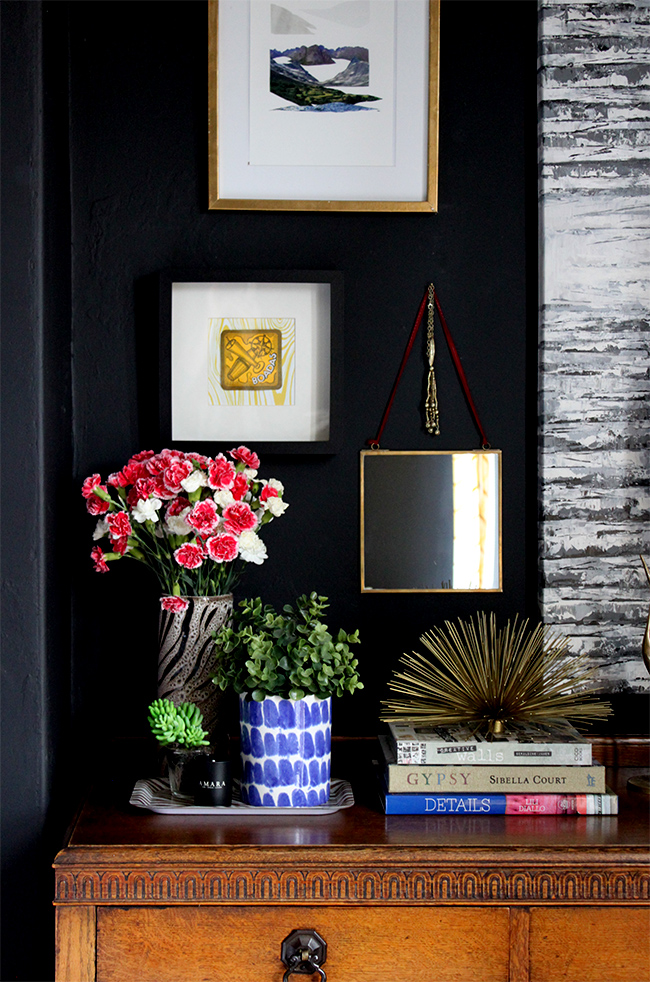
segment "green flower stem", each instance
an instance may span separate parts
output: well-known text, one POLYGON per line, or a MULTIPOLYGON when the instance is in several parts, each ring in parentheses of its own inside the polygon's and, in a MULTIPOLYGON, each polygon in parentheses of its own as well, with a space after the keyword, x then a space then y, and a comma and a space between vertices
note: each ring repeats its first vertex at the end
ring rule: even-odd
MULTIPOLYGON (((174 583, 175 579, 173 568, 165 562, 168 558, 159 548, 158 540, 153 530, 155 523, 147 522, 137 528, 133 527, 133 536, 142 547, 144 554, 140 560, 152 568, 157 577, 164 592, 169 592, 169 585, 174 583)), ((138 555, 132 558, 139 559, 138 555)))
POLYGON ((108 492, 99 486, 95 486, 92 490, 95 495, 102 500, 109 503, 109 504, 113 505, 114 503, 108 492))

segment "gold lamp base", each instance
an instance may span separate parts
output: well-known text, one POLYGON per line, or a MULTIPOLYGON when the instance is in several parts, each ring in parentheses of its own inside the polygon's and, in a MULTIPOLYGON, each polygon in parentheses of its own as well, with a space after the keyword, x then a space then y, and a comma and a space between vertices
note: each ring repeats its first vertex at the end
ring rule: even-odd
POLYGON ((636 775, 628 779, 627 786, 630 791, 650 796, 650 775, 636 775))

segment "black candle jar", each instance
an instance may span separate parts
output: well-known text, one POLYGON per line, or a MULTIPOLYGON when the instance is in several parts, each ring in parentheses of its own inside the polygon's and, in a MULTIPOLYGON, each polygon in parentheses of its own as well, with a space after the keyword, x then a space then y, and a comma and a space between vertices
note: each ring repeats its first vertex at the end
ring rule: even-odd
POLYGON ((232 799, 232 782, 231 763, 229 759, 224 759, 219 755, 206 754, 196 760, 193 770, 194 794, 194 805, 230 807, 232 799))

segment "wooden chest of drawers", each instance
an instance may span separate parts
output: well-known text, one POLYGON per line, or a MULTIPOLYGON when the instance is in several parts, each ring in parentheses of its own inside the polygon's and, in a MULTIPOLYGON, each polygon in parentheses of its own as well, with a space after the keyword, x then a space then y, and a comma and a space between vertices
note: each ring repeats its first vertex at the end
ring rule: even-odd
POLYGON ((280 958, 280 942, 294 929, 315 929, 328 943, 326 970, 329 982, 421 982, 461 980, 527 982, 642 982, 650 979, 650 880, 647 800, 624 794, 626 772, 609 775, 622 791, 619 817, 503 816, 383 816, 370 785, 353 778, 364 771, 352 748, 338 754, 337 774, 352 778, 357 804, 351 809, 321 817, 224 818, 160 816, 129 807, 126 794, 91 798, 81 810, 68 841, 56 859, 57 981, 71 982, 281 982, 285 970, 280 958))

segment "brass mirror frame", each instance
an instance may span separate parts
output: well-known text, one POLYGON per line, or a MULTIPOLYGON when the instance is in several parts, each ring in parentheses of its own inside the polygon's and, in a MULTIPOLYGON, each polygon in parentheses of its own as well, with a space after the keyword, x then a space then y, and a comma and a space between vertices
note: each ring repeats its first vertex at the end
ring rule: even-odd
POLYGON ((361 592, 370 594, 385 593, 499 593, 503 591, 502 546, 502 451, 489 449, 464 451, 451 450, 439 451, 411 451, 365 450, 360 452, 360 554, 361 592), (365 585, 365 483, 364 466, 366 458, 381 456, 432 456, 439 455, 450 456, 455 454, 484 455, 496 455, 498 459, 498 553, 499 584, 497 587, 483 588, 377 588, 365 585))

